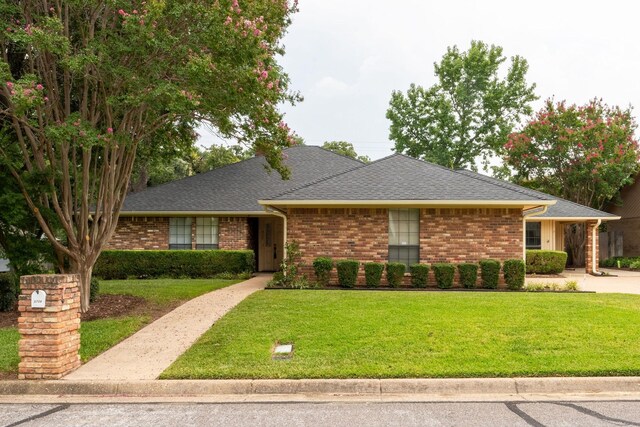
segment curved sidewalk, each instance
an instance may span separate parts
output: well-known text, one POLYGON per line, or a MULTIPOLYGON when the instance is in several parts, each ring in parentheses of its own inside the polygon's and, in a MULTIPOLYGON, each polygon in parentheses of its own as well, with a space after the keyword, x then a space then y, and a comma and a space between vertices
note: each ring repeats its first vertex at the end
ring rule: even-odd
POLYGON ((66 376, 64 380, 80 381, 85 380, 103 381, 108 380, 123 380, 130 381, 155 379, 221 317, 252 293, 264 288, 271 276, 270 274, 262 274, 246 281, 202 295, 187 302, 142 329, 136 333, 82 366, 77 370, 66 376))

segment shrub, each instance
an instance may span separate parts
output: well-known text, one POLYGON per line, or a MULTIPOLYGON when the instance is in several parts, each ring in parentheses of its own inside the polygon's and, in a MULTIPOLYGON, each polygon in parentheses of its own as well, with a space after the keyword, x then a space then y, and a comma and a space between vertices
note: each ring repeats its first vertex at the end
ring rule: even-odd
POLYGON ((429 269, 430 269, 429 265, 423 264, 413 264, 410 266, 411 282, 414 287, 419 287, 423 288, 427 286, 429 269))
POLYGON ((357 278, 360 262, 355 260, 340 260, 336 262, 336 266, 338 277, 338 281, 340 286, 347 288, 351 288, 355 286, 357 282, 357 278))
POLYGON ((95 276, 106 280, 117 279, 125 279, 130 276, 140 278, 156 278, 163 277, 176 278, 185 277, 196 278, 200 277, 209 278, 222 273, 240 274, 246 272, 253 272, 255 268, 254 252, 250 250, 199 250, 195 251, 177 250, 109 250, 102 253, 95 264, 94 271, 95 276))
POLYGON ((477 282, 478 264, 470 263, 462 263, 457 266, 459 274, 460 280, 461 285, 467 288, 474 288, 477 282))
POLYGON ((633 269, 640 269, 640 261, 634 261, 630 264, 630 268, 633 269))
POLYGON ((392 262, 391 263, 387 263, 386 268, 386 275, 387 281, 390 287, 395 288, 399 287, 403 280, 403 278, 406 268, 405 263, 392 262))
POLYGON ((578 291, 579 289, 578 282, 574 280, 572 281, 570 281, 566 282, 564 288, 568 291, 578 291))
POLYGON ((526 274, 557 274, 562 273, 566 265, 567 259, 567 253, 562 251, 534 250, 526 250, 526 274))
POLYGON ((286 244, 286 256, 280 266, 280 270, 274 273, 272 280, 268 282, 267 286, 272 287, 276 286, 288 288, 302 289, 309 288, 309 283, 305 274, 299 274, 299 271, 301 264, 302 255, 297 242, 293 241, 286 244))
POLYGON ((485 260, 481 260, 479 263, 481 272, 481 278, 482 286, 485 288, 493 289, 497 288, 499 280, 500 262, 496 260, 490 259, 485 260))
POLYGON ((333 260, 328 257, 317 257, 313 262, 313 266, 316 277, 320 285, 325 286, 329 284, 331 270, 333 269, 333 260))
POLYGON ((380 285, 382 274, 384 270, 384 264, 380 263, 370 262, 364 264, 365 278, 365 282, 366 286, 371 287, 377 287, 380 285))
POLYGON ((503 268, 504 279, 506 284, 509 289, 516 290, 520 289, 524 286, 525 278, 525 264, 523 260, 519 259, 510 259, 504 261, 503 268))
POLYGON ((90 302, 94 302, 97 298, 99 294, 100 290, 99 280, 97 278, 93 277, 92 278, 90 284, 90 294, 89 298, 90 302))
POLYGON ((15 307, 19 290, 19 284, 17 276, 12 273, 0 273, 0 312, 5 312, 12 311, 15 307))
POLYGON ((434 271, 437 287, 443 289, 447 289, 452 287, 454 278, 455 271, 455 267, 453 264, 445 263, 437 263, 432 266, 434 271))

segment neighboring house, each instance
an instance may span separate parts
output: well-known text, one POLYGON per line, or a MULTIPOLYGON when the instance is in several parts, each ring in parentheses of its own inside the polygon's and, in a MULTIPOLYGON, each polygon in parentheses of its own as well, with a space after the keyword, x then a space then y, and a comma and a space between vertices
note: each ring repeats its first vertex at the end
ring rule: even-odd
POLYGON ((605 210, 622 218, 614 223, 608 224, 606 233, 602 233, 602 254, 607 257, 619 256, 632 257, 640 256, 640 180, 637 176, 634 183, 623 188, 620 194, 622 202, 621 206, 609 205, 605 210))
POLYGON ((0 273, 6 272, 10 271, 9 264, 9 260, 0 258, 0 273))
POLYGON ((330 256, 335 259, 350 258, 365 262, 474 262, 488 258, 500 259, 523 258, 525 248, 563 249, 562 227, 564 223, 586 222, 588 228, 587 271, 593 272, 598 265, 597 236, 592 232, 600 222, 619 218, 614 215, 598 211, 509 183, 464 170, 455 171, 398 154, 367 164, 312 146, 301 146, 285 150, 286 163, 292 171, 292 180, 282 181, 277 173, 268 174, 264 167, 265 159, 258 157, 126 196, 116 233, 108 244, 111 249, 255 249, 258 271, 275 271, 283 260, 285 242, 298 242, 307 270, 316 256, 330 256))

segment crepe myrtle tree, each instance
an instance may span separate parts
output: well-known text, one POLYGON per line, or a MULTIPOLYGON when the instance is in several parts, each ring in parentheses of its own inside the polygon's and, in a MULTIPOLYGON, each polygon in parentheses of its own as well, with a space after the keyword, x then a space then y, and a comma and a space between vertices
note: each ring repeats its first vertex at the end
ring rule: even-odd
POLYGON ((147 0, 94 0, 72 1, 50 0, 15 0, 0 3, 0 119, 3 128, 10 126, 16 137, 0 146, 0 165, 10 171, 29 207, 55 251, 68 259, 70 272, 79 273, 81 282, 81 311, 89 309, 89 285, 94 263, 115 229, 130 179, 138 147, 152 143, 173 125, 195 126, 200 121, 208 122, 224 137, 237 140, 263 152, 270 166, 287 178, 288 172, 281 161, 280 150, 292 144, 293 136, 276 107, 281 102, 295 102, 299 97, 288 90, 288 78, 274 57, 283 53, 280 41, 297 6, 284 0, 147 0), (45 191, 34 193, 29 191, 33 182, 41 183, 45 191), (48 212, 53 212, 61 233, 56 234, 48 212))
MULTIPOLYGON (((514 182, 597 209, 603 209, 608 202, 615 199, 622 187, 633 182, 633 178, 638 171, 638 140, 633 136, 637 126, 629 108, 610 107, 600 99, 595 99, 582 106, 547 100, 543 108, 518 132, 510 134, 504 148, 506 153, 504 157, 505 165, 512 170, 514 182)), ((575 265, 580 265, 584 260, 584 224, 570 226, 566 231, 567 243, 571 250, 575 265)))

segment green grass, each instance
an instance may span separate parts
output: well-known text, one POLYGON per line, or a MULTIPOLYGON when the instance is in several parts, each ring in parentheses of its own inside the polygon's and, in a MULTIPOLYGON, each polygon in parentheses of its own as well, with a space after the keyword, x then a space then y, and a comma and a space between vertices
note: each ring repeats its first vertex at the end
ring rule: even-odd
POLYGON ((150 280, 122 280, 100 281, 100 292, 106 294, 117 294, 130 295, 142 297, 149 301, 159 305, 168 305, 178 301, 186 301, 211 291, 226 287, 239 282, 241 280, 199 279, 154 279, 150 280))
POLYGON ((463 293, 293 291, 262 291, 251 296, 218 322, 186 353, 162 374, 161 378, 338 378, 539 376, 640 375, 640 296, 611 294, 463 293), (271 360, 271 351, 276 341, 295 343, 295 352, 292 360, 271 360))
MULTIPOLYGON (((195 279, 160 279, 156 280, 134 280, 100 281, 100 293, 109 294, 122 294, 143 297, 152 304, 163 307, 186 301, 211 291, 225 287, 239 282, 239 280, 195 279)), ((134 315, 81 322, 81 342, 80 355, 83 362, 87 361, 115 345, 140 329, 150 321, 149 315, 145 313, 134 315)), ((18 351, 19 335, 16 328, 1 328, 0 333, 0 372, 17 372, 19 362, 18 351)))

